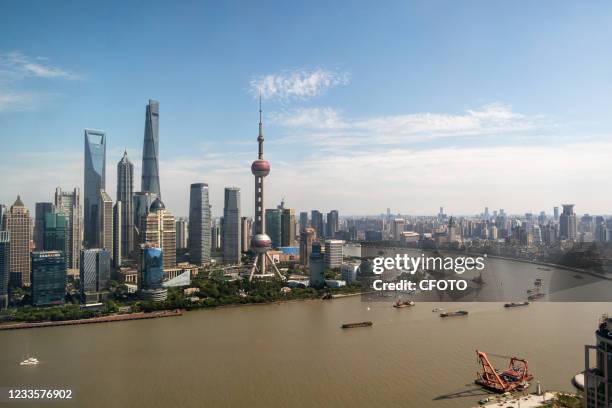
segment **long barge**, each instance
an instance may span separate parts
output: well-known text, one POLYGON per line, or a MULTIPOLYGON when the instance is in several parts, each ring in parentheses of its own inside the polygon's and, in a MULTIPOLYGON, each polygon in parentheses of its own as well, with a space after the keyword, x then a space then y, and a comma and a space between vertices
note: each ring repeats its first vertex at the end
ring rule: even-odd
POLYGON ((350 323, 342 324, 341 328, 344 329, 354 328, 361 327, 368 327, 373 325, 373 322, 369 321, 363 321, 365 322, 350 323))
POLYGON ((466 311, 461 310, 459 311, 448 312, 442 313, 441 312, 440 317, 444 318, 449 317, 460 316, 464 316, 468 314, 468 312, 466 311))
POLYGON ((507 308, 511 308, 515 307, 526 306, 530 304, 530 302, 526 301, 522 302, 513 302, 504 304, 504 307, 507 308))
POLYGON ((147 313, 143 312, 124 314, 113 315, 82 319, 59 321, 33 322, 23 322, 0 325, 0 330, 12 330, 33 328, 46 327, 63 326, 85 324, 103 323, 110 322, 149 319, 167 317, 180 316, 183 312, 179 309, 175 310, 150 312, 147 313))

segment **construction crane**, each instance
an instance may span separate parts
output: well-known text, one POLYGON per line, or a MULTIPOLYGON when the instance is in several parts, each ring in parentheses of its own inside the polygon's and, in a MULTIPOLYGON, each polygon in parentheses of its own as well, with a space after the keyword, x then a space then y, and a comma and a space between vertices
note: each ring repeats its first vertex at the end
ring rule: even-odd
POLYGON ((483 372, 478 372, 475 383, 487 389, 500 393, 518 390, 523 390, 529 386, 529 381, 533 380, 533 375, 528 372, 528 361, 517 357, 510 357, 509 366, 505 371, 496 370, 490 362, 486 353, 476 350, 478 360, 483 372))

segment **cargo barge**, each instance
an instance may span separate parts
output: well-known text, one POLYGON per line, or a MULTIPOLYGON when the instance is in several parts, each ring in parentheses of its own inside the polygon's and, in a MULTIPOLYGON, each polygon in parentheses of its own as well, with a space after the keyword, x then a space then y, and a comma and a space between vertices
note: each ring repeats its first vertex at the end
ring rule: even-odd
POLYGON ((349 323, 344 324, 340 327, 343 329, 355 328, 362 327, 369 327, 373 325, 373 322, 369 321, 363 321, 365 322, 349 323))
POLYGON ((401 301, 399 300, 393 304, 393 307, 396 308, 401 308, 410 307, 415 305, 415 302, 413 301, 401 301))
POLYGON ((440 317, 444 318, 446 317, 463 316, 468 314, 468 312, 467 311, 459 310, 461 311, 448 312, 442 313, 441 312, 440 317))
POLYGON ((513 302, 504 304, 504 307, 507 308, 511 308, 515 307, 526 306, 530 304, 530 302, 525 301, 523 302, 513 302))

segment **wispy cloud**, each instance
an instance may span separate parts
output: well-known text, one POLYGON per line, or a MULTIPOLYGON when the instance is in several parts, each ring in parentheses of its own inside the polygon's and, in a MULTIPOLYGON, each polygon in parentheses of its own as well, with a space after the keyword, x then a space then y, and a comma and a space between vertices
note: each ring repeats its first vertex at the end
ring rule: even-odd
POLYGON ((271 74, 255 77, 250 82, 250 90, 252 94, 257 95, 261 93, 262 98, 267 99, 287 100, 290 99, 300 99, 305 100, 316 96, 322 93, 329 88, 341 85, 345 85, 349 83, 350 77, 348 73, 318 68, 320 69, 309 70, 305 69, 288 71, 284 71, 278 74, 271 74))
POLYGON ((56 66, 51 65, 48 58, 42 57, 32 58, 19 51, 14 51, 8 53, 0 54, 0 79, 7 81, 12 81, 27 77, 52 78, 58 78, 71 80, 80 79, 79 75, 56 66))
POLYGON ((556 126, 550 119, 543 115, 527 115, 515 112, 510 106, 499 103, 492 103, 460 114, 438 113, 412 113, 396 115, 351 118, 332 108, 303 108, 290 111, 274 112, 270 114, 272 124, 286 128, 291 134, 286 140, 303 140, 303 134, 308 134, 307 141, 323 146, 360 146, 390 144, 428 140, 451 137, 469 137, 502 134, 515 134, 552 128, 556 126))

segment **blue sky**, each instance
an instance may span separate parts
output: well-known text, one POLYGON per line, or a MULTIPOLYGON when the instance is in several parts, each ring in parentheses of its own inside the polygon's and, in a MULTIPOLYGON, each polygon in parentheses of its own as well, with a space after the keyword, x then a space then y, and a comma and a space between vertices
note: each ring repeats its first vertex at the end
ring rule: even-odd
POLYGON ((282 197, 296 209, 338 209, 345 214, 375 214, 387 208, 406 214, 435 213, 441 205, 456 214, 473 214, 488 206, 513 212, 548 211, 562 202, 575 202, 577 212, 611 213, 612 189, 606 188, 612 169, 609 158, 612 153, 612 2, 391 1, 299 2, 115 2, 24 1, 0 3, 0 185, 0 202, 11 204, 18 192, 28 206, 51 199, 54 188, 82 186, 83 128, 95 128, 107 131, 107 191, 115 197, 115 165, 126 147, 139 172, 145 106, 149 97, 160 101, 161 184, 167 206, 177 215, 186 215, 189 182, 209 182, 214 214, 222 213, 223 186, 237 185, 243 189, 243 212, 252 214, 252 179, 248 167, 256 153, 257 88, 264 93, 266 156, 273 165, 268 182, 267 207, 273 207, 282 197))

